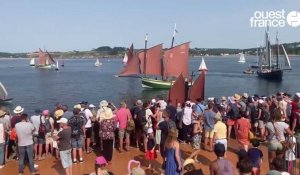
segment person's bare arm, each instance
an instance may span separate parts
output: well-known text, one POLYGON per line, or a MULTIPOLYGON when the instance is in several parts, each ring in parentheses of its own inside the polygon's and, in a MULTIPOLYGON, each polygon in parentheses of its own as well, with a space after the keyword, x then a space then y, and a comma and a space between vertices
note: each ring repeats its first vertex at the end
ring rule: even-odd
POLYGON ((182 169, 181 161, 180 154, 180 149, 179 144, 180 143, 176 142, 174 144, 175 151, 175 155, 176 161, 178 165, 178 170, 181 171, 182 169))

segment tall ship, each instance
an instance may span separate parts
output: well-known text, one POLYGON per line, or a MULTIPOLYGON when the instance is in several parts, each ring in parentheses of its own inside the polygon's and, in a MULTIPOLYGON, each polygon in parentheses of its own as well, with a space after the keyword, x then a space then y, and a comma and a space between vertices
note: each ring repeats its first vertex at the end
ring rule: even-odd
POLYGON ((277 33, 276 38, 276 44, 273 48, 270 41, 269 33, 269 29, 268 28, 265 32, 265 47, 259 49, 259 57, 257 74, 259 78, 262 78, 270 80, 282 80, 283 74, 283 72, 287 70, 291 70, 291 64, 288 56, 283 44, 279 44, 278 35, 277 33), (280 51, 282 48, 285 65, 280 64, 280 51), (274 57, 273 55, 273 51, 275 51, 274 57))
POLYGON ((41 49, 39 49, 38 58, 38 64, 35 65, 36 68, 43 69, 55 69, 56 67, 56 63, 52 56, 51 55, 47 50, 45 54, 41 49))
POLYGON ((142 81, 142 86, 144 87, 160 89, 169 89, 174 81, 181 73, 185 78, 189 78, 189 68, 188 64, 189 58, 189 42, 187 42, 176 46, 166 50, 163 57, 163 44, 159 44, 152 47, 143 51, 136 53, 133 51, 133 47, 127 52, 128 60, 127 64, 118 76, 134 76, 139 75, 142 81))

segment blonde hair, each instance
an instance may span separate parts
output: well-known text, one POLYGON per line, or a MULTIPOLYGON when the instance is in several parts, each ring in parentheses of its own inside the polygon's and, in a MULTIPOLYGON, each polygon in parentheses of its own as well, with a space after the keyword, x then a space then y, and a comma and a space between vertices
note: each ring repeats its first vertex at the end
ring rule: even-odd
POLYGON ((165 148, 171 148, 173 144, 173 142, 177 141, 178 133, 179 132, 175 129, 171 129, 171 131, 170 129, 165 143, 165 148))

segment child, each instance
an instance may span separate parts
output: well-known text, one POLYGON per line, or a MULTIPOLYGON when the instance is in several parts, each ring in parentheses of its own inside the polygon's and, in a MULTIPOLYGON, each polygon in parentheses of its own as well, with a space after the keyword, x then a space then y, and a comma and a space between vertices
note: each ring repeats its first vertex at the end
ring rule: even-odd
POLYGON ((258 147, 260 144, 259 140, 255 139, 254 139, 250 142, 252 142, 253 148, 250 148, 248 151, 248 156, 251 161, 253 166, 252 171, 253 175, 260 175, 260 166, 262 162, 263 154, 261 150, 259 149, 258 148, 258 147))
POLYGON ((155 160, 157 157, 155 149, 155 145, 156 145, 153 133, 153 129, 152 128, 148 128, 147 133, 148 137, 147 146, 146 156, 146 160, 148 160, 149 164, 148 168, 152 170, 151 161, 151 160, 155 160))
POLYGON ((295 152, 296 138, 293 136, 289 136, 288 141, 288 147, 285 153, 285 157, 286 167, 285 165, 287 172, 288 172, 292 175, 294 175, 294 171, 293 167, 296 167, 296 157, 295 152))
POLYGON ((97 157, 95 161, 95 172, 89 174, 92 175, 114 175, 110 172, 109 172, 103 168, 107 165, 107 162, 103 156, 99 156, 101 157, 97 157))

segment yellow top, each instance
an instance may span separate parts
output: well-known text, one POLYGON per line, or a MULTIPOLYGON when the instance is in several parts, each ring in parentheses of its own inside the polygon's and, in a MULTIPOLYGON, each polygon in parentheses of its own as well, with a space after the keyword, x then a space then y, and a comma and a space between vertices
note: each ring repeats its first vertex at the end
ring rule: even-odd
POLYGON ((215 139, 226 139, 227 137, 227 128, 225 124, 221 121, 219 121, 214 125, 215 139))

